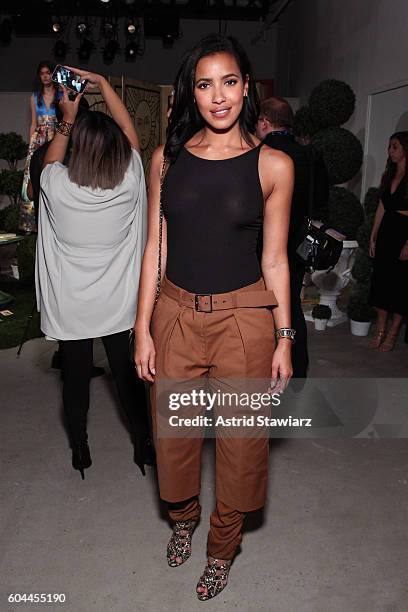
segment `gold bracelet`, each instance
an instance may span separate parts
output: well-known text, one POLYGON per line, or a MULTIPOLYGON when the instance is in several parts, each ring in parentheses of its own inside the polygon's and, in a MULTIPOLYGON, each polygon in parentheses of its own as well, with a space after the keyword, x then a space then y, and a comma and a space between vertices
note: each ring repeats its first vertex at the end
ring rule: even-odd
POLYGON ((60 121, 60 122, 56 124, 56 131, 61 134, 68 137, 70 136, 72 130, 73 124, 63 120, 60 121))

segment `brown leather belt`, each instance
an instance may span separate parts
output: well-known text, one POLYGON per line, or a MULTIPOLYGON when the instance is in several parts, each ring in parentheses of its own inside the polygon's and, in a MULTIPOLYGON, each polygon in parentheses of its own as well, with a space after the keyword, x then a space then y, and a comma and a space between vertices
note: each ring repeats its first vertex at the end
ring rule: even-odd
POLYGON ((255 290, 243 291, 242 289, 222 294, 194 294, 177 287, 168 281, 163 283, 161 290, 168 296, 176 301, 180 304, 194 309, 199 312, 210 313, 214 311, 241 308, 277 306, 277 300, 272 290, 255 290))

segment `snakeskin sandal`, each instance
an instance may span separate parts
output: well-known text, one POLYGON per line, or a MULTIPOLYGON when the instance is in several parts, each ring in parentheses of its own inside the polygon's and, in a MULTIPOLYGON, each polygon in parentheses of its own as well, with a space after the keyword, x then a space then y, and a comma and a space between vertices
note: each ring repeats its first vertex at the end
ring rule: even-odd
POLYGON ((216 596, 227 586, 229 573, 231 565, 231 561, 226 561, 222 564, 218 564, 219 560, 211 557, 209 557, 204 572, 200 578, 199 582, 197 584, 197 588, 207 588, 207 593, 197 592, 197 596, 200 601, 206 601, 216 596))
POLYGON ((176 522, 173 527, 173 533, 167 547, 167 560, 170 567, 176 567, 184 563, 191 556, 191 541, 193 532, 197 524, 197 521, 191 520, 176 522), (176 561, 178 557, 182 560, 180 562, 176 561))

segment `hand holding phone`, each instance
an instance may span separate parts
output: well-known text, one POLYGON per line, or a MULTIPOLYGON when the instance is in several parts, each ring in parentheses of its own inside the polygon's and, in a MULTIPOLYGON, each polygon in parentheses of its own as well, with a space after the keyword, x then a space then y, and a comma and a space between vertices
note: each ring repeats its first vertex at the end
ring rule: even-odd
POLYGON ((83 94, 79 94, 75 95, 73 99, 70 98, 71 94, 69 89, 64 89, 62 98, 59 102, 59 107, 63 114, 64 121, 74 124, 78 111, 79 104, 83 94))
POLYGON ((72 70, 68 67, 60 65, 57 65, 52 75, 52 80, 65 88, 76 93, 82 93, 85 89, 88 82, 87 80, 82 78, 81 75, 72 70))

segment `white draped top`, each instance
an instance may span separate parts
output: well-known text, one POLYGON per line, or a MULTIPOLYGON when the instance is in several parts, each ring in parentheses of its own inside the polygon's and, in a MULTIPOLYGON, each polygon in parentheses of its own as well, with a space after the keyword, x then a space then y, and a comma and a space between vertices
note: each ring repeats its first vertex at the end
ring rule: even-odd
POLYGON ((67 167, 58 162, 46 166, 41 175, 41 182, 36 265, 36 284, 37 306, 41 316, 41 329, 47 335, 60 340, 71 340, 99 337, 130 329, 134 324, 142 257, 147 233, 147 208, 145 180, 140 155, 132 149, 131 161, 122 182, 113 189, 96 189, 81 187, 70 181, 67 167))

